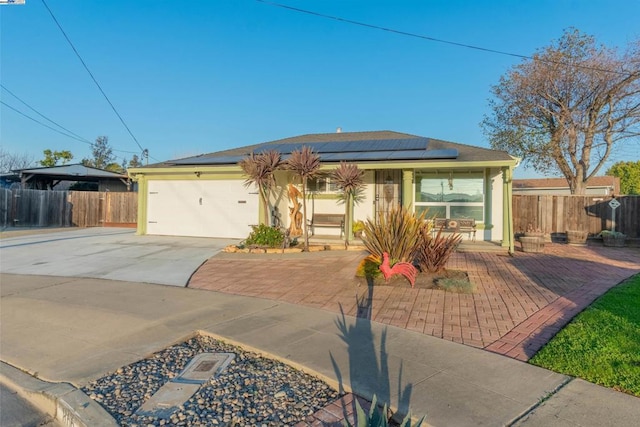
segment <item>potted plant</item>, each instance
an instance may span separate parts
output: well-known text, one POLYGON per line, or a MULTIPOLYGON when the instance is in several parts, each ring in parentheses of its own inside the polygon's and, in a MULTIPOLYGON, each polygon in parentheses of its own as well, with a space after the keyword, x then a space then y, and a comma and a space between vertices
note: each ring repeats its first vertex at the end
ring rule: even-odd
POLYGON ((527 229, 524 234, 520 239, 521 245, 523 252, 539 253, 544 251, 544 234, 540 228, 533 228, 532 224, 528 224, 527 229))
POLYGON ((573 245, 582 246, 586 245, 588 235, 588 231, 582 230, 566 230, 567 244, 573 245))
POLYGON ((353 228, 352 226, 353 233, 355 238, 361 238, 364 228, 365 224, 362 220, 358 220, 353 223, 353 228))
POLYGON ((541 238, 545 237, 543 232, 539 227, 535 228, 533 226, 531 223, 529 223, 526 230, 524 234, 525 237, 537 237, 541 238))
POLYGON ((602 230, 599 235, 602 237, 604 246, 613 247, 625 247, 626 235, 620 232, 613 231, 607 230, 602 230))

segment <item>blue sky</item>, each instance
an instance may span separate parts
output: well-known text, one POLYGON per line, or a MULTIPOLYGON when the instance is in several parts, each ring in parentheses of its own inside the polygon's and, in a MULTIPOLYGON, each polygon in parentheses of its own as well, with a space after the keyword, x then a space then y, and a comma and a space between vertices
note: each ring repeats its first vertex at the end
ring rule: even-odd
MULTIPOLYGON (((72 42, 143 148, 148 148, 154 162, 310 133, 334 132, 338 126, 345 131, 392 130, 485 147, 489 145, 479 125, 488 110, 490 87, 520 59, 413 38, 306 15, 252 0, 131 1, 45 0, 72 42)), ((629 41, 640 36, 640 0, 440 1, 315 1, 281 0, 283 4, 403 31, 456 42, 527 55, 561 36, 563 29, 572 26, 596 37, 599 42, 624 49, 629 41)), ((120 159, 141 151, 94 84, 40 0, 27 0, 24 6, 0 6, 1 81, 4 86, 41 113, 91 142, 99 135, 107 135, 120 159)), ((4 150, 42 158, 42 149, 70 150, 78 161, 90 155, 89 145, 50 131, 2 105, 0 139, 4 150)), ((1 100, 40 121, 46 122, 3 89, 1 100)), ((637 159, 640 148, 637 143, 617 151, 615 159, 637 159)), ((533 176, 533 172, 520 169, 515 176, 533 176)))

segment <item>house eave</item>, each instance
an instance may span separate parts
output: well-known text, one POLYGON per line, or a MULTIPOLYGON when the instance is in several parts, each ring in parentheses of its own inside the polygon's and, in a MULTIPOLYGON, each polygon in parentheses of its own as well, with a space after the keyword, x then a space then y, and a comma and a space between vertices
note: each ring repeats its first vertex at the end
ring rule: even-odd
MULTIPOLYGON (((356 165, 363 170, 404 169, 478 169, 491 168, 516 167, 516 160, 480 161, 472 161, 444 160, 442 161, 387 161, 355 162, 356 165)), ((240 174, 243 172, 237 164, 231 165, 210 165, 188 166, 174 166, 147 168, 133 168, 128 170, 129 176, 133 178, 142 175, 146 176, 163 175, 176 175, 206 173, 236 173, 240 174)), ((321 165, 321 170, 329 170, 335 168, 340 162, 326 162, 321 165)))

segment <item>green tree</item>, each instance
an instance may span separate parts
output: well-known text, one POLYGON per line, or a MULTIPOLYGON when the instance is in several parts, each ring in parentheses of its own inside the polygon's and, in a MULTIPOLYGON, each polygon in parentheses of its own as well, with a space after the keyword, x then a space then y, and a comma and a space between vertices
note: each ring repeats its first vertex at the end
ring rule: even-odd
POLYGON ((615 146, 627 139, 640 136, 640 39, 633 42, 623 54, 598 44, 593 37, 581 33, 575 29, 566 30, 560 39, 541 49, 529 59, 511 69, 492 90, 494 98, 490 101, 491 115, 485 117, 482 125, 493 149, 502 149, 522 158, 524 163, 543 173, 560 172, 567 180, 572 194, 585 194, 587 179, 596 175, 606 162, 615 146))
POLYGON ((358 204, 363 198, 364 181, 363 179, 364 171, 360 170, 357 165, 342 161, 338 167, 332 172, 332 178, 338 188, 341 192, 341 200, 345 205, 345 246, 349 246, 349 238, 351 231, 351 222, 350 213, 354 204, 358 204))
POLYGON ((303 222, 304 238, 304 250, 308 251, 309 247, 307 217, 308 213, 306 206, 306 192, 308 180, 318 176, 320 173, 320 158, 318 154, 313 151, 311 147, 307 146, 303 146, 300 150, 294 150, 285 162, 286 168, 290 170, 301 179, 302 185, 302 191, 304 218, 303 222))
POLYGON ((40 165, 44 167, 52 167, 57 166, 59 161, 63 165, 73 159, 73 155, 70 151, 66 150, 60 151, 53 151, 49 149, 45 149, 43 152, 44 156, 44 159, 39 161, 40 165))
POLYGON ((142 167, 143 165, 139 158, 135 153, 132 157, 132 158, 128 163, 125 169, 132 168, 142 167))
POLYGON ((625 162, 621 161, 614 164, 607 170, 606 175, 612 176, 620 178, 620 190, 621 194, 630 195, 640 195, 640 160, 634 162, 630 161, 625 162))
POLYGON ((258 187, 261 202, 263 206, 263 216, 260 220, 261 224, 269 224, 269 207, 268 203, 271 192, 276 185, 275 176, 275 171, 282 166, 281 153, 271 150, 256 154, 252 153, 243 159, 238 163, 246 176, 245 185, 247 187, 254 185, 258 187))
POLYGON ((107 136, 99 136, 91 146, 93 158, 89 159, 85 158, 82 162, 83 165, 105 170, 109 165, 114 163, 115 158, 112 147, 109 144, 107 136))

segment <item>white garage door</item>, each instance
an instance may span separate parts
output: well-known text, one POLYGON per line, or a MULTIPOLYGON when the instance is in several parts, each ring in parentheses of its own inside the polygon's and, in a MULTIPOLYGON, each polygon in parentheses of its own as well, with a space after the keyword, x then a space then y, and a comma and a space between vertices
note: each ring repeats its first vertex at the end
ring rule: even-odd
POLYGON ((251 230, 250 225, 258 223, 259 196, 253 188, 245 188, 241 180, 155 181, 151 180, 148 184, 147 225, 147 234, 162 235, 191 236, 230 238, 246 238, 251 230))

